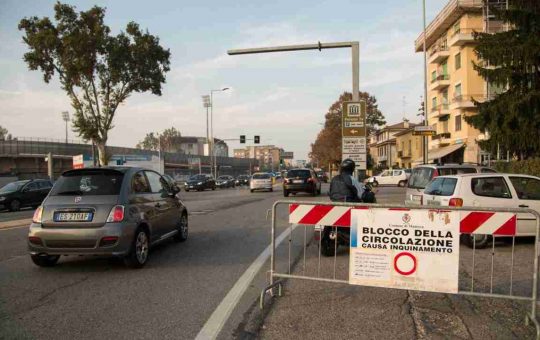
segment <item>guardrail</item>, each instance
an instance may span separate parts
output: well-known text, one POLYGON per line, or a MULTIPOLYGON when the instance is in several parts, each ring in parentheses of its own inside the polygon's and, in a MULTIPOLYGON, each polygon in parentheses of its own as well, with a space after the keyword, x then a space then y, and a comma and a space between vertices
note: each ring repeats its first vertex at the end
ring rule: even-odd
POLYGON ((540 214, 532 209, 418 206, 383 204, 360 204, 335 202, 289 201, 283 200, 275 202, 272 208, 271 237, 271 252, 269 276, 269 285, 262 290, 260 298, 260 308, 263 308, 266 295, 273 294, 276 287, 281 297, 282 279, 292 279, 437 292, 482 297, 500 298, 531 303, 525 321, 528 326, 529 320, 534 323, 538 339, 540 339, 540 325, 536 318, 538 282, 538 270, 540 214), (523 292, 523 279, 519 280, 521 293, 515 291, 514 272, 516 260, 515 241, 518 230, 518 214, 533 215, 535 226, 532 276, 525 282, 530 284, 530 291, 523 292), (288 206, 289 233, 286 271, 276 271, 276 229, 279 206, 288 206), (345 280, 336 277, 340 232, 349 231, 349 279, 345 280), (298 258, 303 267, 300 274, 293 273, 292 249, 294 231, 299 225, 304 227, 303 236, 300 236, 303 249, 298 258), (317 258, 311 259, 317 262, 317 270, 310 276, 306 271, 307 248, 313 238, 308 237, 308 228, 313 228, 318 248, 317 258), (480 255, 490 256, 489 284, 475 277, 480 255), (321 275, 321 255, 333 255, 333 266, 330 277, 321 275), (510 257, 508 272, 494 269, 496 255, 510 257), (496 252, 496 242, 504 237, 512 239, 511 252, 496 252), (470 251, 471 273, 463 273, 459 271, 470 251), (480 248, 486 247, 492 238, 490 252, 478 254, 480 248), (467 241, 471 251, 461 250, 460 240, 467 241), (410 220, 422 216, 423 224, 414 225, 410 220), (401 260, 410 262, 412 267, 403 268, 401 260), (499 283, 495 292, 494 279, 496 274, 499 283), (433 280, 431 272, 435 272, 438 276, 433 280), (481 291, 483 286, 489 287, 488 291, 481 291), (403 220, 396 223, 396 215, 403 220), (376 225, 382 221, 385 227, 376 225), (379 221, 373 216, 380 216, 379 221))

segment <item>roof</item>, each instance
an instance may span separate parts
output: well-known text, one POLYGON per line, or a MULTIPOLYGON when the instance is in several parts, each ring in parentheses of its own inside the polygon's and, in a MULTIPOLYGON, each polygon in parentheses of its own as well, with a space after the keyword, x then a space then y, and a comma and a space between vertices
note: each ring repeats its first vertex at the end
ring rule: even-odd
MULTIPOLYGON (((395 137, 404 135, 406 134, 414 131, 414 127, 419 124, 415 124, 415 125, 409 128, 402 131, 398 132, 394 134, 395 137)), ((422 136, 417 136, 420 137, 422 136)))
MULTIPOLYGON (((450 0, 446 5, 429 24, 426 28, 426 49, 427 49, 436 42, 439 37, 451 27, 452 24, 464 14, 470 12, 481 12, 483 5, 483 0, 450 0)), ((415 51, 419 52, 423 51, 424 33, 422 32, 415 41, 415 51)))

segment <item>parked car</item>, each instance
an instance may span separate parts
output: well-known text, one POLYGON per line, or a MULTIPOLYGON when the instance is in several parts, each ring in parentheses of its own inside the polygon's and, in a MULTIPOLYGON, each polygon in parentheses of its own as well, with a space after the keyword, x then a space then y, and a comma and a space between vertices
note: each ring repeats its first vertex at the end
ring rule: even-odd
POLYGON ((36 179, 34 180, 23 180, 10 183, 0 188, 0 210, 4 209, 8 209, 11 211, 17 211, 24 207, 38 207, 47 195, 53 186, 51 180, 36 179))
POLYGON ((328 179, 328 175, 323 171, 319 171, 321 172, 317 172, 317 176, 320 182, 327 183, 328 183, 329 177, 328 179))
POLYGON ((249 185, 250 180, 250 176, 248 175, 239 175, 237 178, 237 185, 249 185))
POLYGON ((267 190, 271 192, 273 191, 273 178, 271 174, 269 173, 254 173, 250 181, 250 191, 253 192, 256 190, 267 190))
POLYGON ((414 168, 408 182, 405 199, 405 203, 415 205, 421 204, 421 200, 423 192, 429 182, 436 177, 446 175, 454 175, 472 173, 496 173, 496 171, 488 167, 470 164, 448 164, 444 165, 434 164, 424 164, 414 168))
POLYGON ((288 197, 290 193, 297 194, 295 193, 304 192, 309 193, 315 196, 321 194, 321 183, 318 178, 316 174, 313 170, 309 169, 293 169, 288 171, 286 176, 283 182, 283 188, 284 196, 288 197))
POLYGON ((235 180, 232 176, 226 175, 221 175, 223 176, 219 176, 216 181, 216 186, 219 188, 233 188, 236 186, 235 181, 235 180))
POLYGON ((407 184, 409 178, 409 174, 403 169, 393 169, 385 170, 378 175, 367 178, 366 182, 371 184, 374 186, 385 185, 389 185, 403 187, 407 184))
MULTIPOLYGON (((459 206, 493 208, 529 208, 540 212, 540 178, 532 176, 516 174, 505 174, 491 173, 489 174, 472 174, 448 176, 439 176, 428 183, 422 197, 421 203, 425 205, 442 206, 459 206)), ((533 215, 527 214, 517 214, 517 236, 536 236, 536 221, 533 215)), ((475 247, 480 248, 487 246, 489 239, 488 235, 475 235, 475 247)), ((469 246, 473 247, 473 235, 462 235, 462 240, 469 246)))
POLYGON ((197 174, 199 175, 194 175, 190 177, 186 183, 185 190, 188 192, 192 190, 202 191, 208 189, 215 190, 216 188, 216 182, 212 176, 207 174, 197 174))
POLYGON ((121 257, 129 267, 140 268, 148 261, 150 248, 161 241, 172 238, 180 243, 188 238, 188 213, 186 208, 176 196, 176 192, 160 174, 154 171, 133 167, 111 167, 77 169, 64 172, 54 185, 50 193, 40 207, 36 209, 29 231, 28 244, 31 259, 36 265, 46 267, 55 265, 61 255, 100 255, 121 257))

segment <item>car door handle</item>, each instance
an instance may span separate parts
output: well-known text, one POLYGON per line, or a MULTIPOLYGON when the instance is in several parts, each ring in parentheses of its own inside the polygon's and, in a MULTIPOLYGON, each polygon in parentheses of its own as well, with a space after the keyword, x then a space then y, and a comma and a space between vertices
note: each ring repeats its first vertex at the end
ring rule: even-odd
POLYGON ((529 208, 529 206, 528 205, 524 205, 522 204, 518 206, 521 208, 529 208))

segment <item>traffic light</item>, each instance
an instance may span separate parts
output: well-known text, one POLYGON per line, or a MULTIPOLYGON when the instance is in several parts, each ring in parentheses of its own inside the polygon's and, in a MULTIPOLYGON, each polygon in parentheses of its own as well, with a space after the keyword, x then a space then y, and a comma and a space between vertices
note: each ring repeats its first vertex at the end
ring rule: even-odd
POLYGON ((254 135, 254 142, 255 144, 259 144, 260 142, 260 136, 256 135, 255 137, 254 135))
POLYGON ((240 143, 245 143, 246 141, 246 136, 244 135, 240 135, 240 143))

